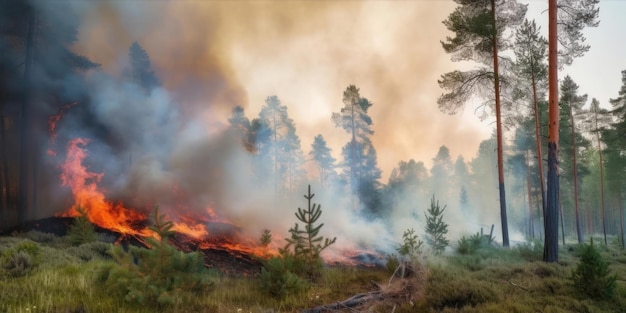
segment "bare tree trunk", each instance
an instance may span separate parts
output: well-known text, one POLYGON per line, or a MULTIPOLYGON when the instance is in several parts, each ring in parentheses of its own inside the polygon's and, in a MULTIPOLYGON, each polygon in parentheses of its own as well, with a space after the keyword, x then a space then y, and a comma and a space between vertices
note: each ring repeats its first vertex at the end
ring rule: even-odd
MULTIPOLYGON (((9 208, 8 210, 9 203, 8 199, 9 193, 9 170, 6 153, 7 147, 5 125, 4 104, 6 100, 4 94, 0 94, 0 162, 1 166, 0 175, 0 217, 2 217, 2 221, 0 221, 0 231, 9 226, 9 208)), ((0 88, 0 92, 4 91, 0 88)))
POLYGON ((24 86, 20 116, 20 156, 18 201, 17 205, 18 215, 18 222, 20 225, 25 222, 28 208, 28 200, 30 176, 31 148, 31 131, 30 107, 32 86, 31 77, 31 69, 33 61, 34 39, 34 30, 35 12, 33 7, 29 5, 28 12, 28 28, 26 42, 26 48, 23 80, 24 86))
POLYGON ((622 191, 618 189, 617 194, 617 198, 618 202, 617 207, 619 210, 619 224, 620 232, 622 239, 622 249, 626 248, 626 243, 624 243, 624 210, 622 196, 622 191))
POLYGON ((497 36, 495 28, 496 24, 495 4, 495 0, 491 0, 492 20, 494 28, 494 33, 492 37, 493 55, 494 81, 495 96, 496 118, 497 146, 498 168, 499 196, 503 243, 503 247, 509 247, 508 222, 507 219, 506 204, 504 180, 503 167, 503 159, 502 128, 501 113, 500 92, 499 73, 497 36))
POLYGON ((549 44, 549 126, 548 159, 547 198, 546 209, 544 215, 544 226, 545 230, 544 251, 543 260, 546 262, 558 262, 558 217, 559 213, 558 208, 559 189, 558 160, 559 124, 558 85, 558 70, 557 25, 557 0, 549 0, 549 34, 548 38, 549 44))
MULTIPOLYGON (((575 216, 578 242, 579 244, 583 243, 583 240, 580 225, 579 213, 578 192, 578 188, 577 155, 577 147, 575 139, 575 128, 573 112, 571 105, 570 106, 570 110, 571 132, 571 136, 573 151, 573 168, 574 190, 574 194, 575 216)), ((563 214, 562 210, 560 214, 563 214)))
POLYGON ((559 206, 560 218, 562 238, 562 244, 565 245, 565 241, 564 222, 564 217, 562 204, 562 200, 559 194, 559 201, 558 199, 559 206))
POLYGON ((533 209, 532 200, 531 181, 531 177, 529 159, 530 161, 529 151, 526 151, 526 160, 527 178, 527 182, 526 180, 527 186, 528 197, 529 219, 529 223, 528 228, 529 238, 533 238, 534 240, 534 224, 533 209))
POLYGON ((535 121, 535 132, 536 142, 537 162, 539 177, 539 182, 541 194, 541 208, 545 213, 546 204, 545 183, 543 169, 543 161, 541 143, 542 143, 541 138, 540 127, 539 112, 537 96, 536 81, 535 75, 534 71, 531 71, 533 98, 535 121))
POLYGON ((607 241, 606 220, 605 207, 604 186, 603 159, 600 139, 598 125, 597 109, 594 109, 596 131, 596 135, 598 143, 599 162, 600 172, 600 177, 601 199, 602 225, 603 229, 604 241, 605 245, 608 245, 607 241))

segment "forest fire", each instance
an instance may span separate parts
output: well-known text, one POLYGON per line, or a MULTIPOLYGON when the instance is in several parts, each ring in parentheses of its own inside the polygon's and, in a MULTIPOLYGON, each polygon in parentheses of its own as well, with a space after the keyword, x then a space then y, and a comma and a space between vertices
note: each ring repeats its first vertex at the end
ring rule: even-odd
MULTIPOLYGON (((89 143, 89 139, 75 138, 68 143, 66 160, 61 166, 62 173, 61 177, 62 185, 70 188, 74 199, 74 205, 68 210, 59 214, 60 217, 74 217, 79 215, 78 208, 82 208, 91 222, 100 227, 120 234, 124 236, 133 236, 144 237, 157 236, 147 226, 148 214, 128 208, 120 203, 113 203, 107 200, 103 192, 98 185, 105 173, 90 172, 82 163, 88 155, 85 146, 89 143)), ((180 234, 177 244, 197 247, 197 249, 209 249, 216 248, 263 257, 275 254, 276 250, 271 246, 265 247, 254 241, 239 234, 238 228, 226 219, 218 216, 212 208, 206 208, 204 216, 192 215, 188 212, 177 212, 177 216, 165 216, 173 222, 172 230, 180 234)))

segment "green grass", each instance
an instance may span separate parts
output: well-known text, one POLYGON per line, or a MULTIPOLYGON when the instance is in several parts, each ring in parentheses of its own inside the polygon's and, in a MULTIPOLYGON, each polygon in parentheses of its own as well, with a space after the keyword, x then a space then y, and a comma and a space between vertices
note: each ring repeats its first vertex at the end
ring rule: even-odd
MULTIPOLYGON (((103 291, 94 281, 100 267, 112 262, 103 251, 107 244, 99 242, 73 247, 64 239, 38 234, 22 234, 12 237, 0 237, 0 252, 14 247, 27 240, 36 241, 43 256, 41 262, 29 273, 24 276, 13 278, 0 275, 0 312, 46 312, 55 313, 88 312, 225 312, 297 312, 303 309, 331 303, 348 298, 355 294, 372 291, 371 281, 385 285, 391 276, 385 268, 367 269, 348 267, 325 268, 321 277, 307 291, 281 299, 273 298, 259 288, 259 283, 254 279, 222 277, 212 289, 201 294, 182 294, 174 305, 164 308, 134 305, 103 291)), ((556 264, 547 264, 536 259, 536 251, 532 246, 521 249, 503 249, 495 247, 482 248, 469 255, 446 255, 425 260, 428 274, 423 295, 411 303, 401 302, 395 312, 626 312, 626 252, 614 246, 604 247, 598 243, 602 255, 609 264, 612 272, 618 275, 616 297, 610 300, 595 300, 586 298, 577 292, 569 278, 578 261, 578 250, 576 245, 564 246, 560 252, 560 262, 556 264)))

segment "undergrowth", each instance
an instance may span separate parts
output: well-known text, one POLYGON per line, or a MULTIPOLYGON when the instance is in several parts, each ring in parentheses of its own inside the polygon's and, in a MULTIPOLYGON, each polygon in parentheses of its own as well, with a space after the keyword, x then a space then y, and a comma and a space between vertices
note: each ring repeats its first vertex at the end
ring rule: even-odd
MULTIPOLYGON (((96 277, 101 268, 118 264, 110 256, 101 252, 112 247, 109 243, 95 242, 73 247, 69 243, 47 235, 27 233, 14 237, 0 237, 0 254, 11 253, 5 251, 33 251, 38 248, 41 257, 38 264, 27 273, 17 277, 0 276, 0 312, 47 312, 56 313, 79 312, 136 312, 140 313, 155 312, 242 312, 294 312, 346 299, 356 294, 373 291, 372 282, 385 286, 391 276, 385 268, 323 267, 320 278, 309 283, 305 291, 276 298, 267 296, 267 292, 261 289, 258 280, 244 277, 220 277, 209 290, 181 293, 173 304, 162 306, 145 305, 127 301, 115 294, 104 290, 98 285, 96 277), (35 242, 34 237, 44 239, 35 242)), ((609 265, 616 278, 613 298, 593 298, 582 296, 570 279, 582 256, 578 249, 562 248, 559 253, 564 262, 550 263, 523 260, 516 248, 506 249, 490 246, 469 255, 445 255, 424 260, 429 272, 423 296, 408 303, 399 303, 395 312, 586 312, 594 313, 611 312, 626 312, 626 251, 612 246, 604 247, 598 246, 598 252, 609 265)))

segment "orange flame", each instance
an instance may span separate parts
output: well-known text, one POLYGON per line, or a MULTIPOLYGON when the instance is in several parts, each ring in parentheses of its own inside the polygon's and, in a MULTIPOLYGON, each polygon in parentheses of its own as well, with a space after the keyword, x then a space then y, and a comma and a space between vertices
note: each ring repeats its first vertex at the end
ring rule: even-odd
MULTIPOLYGON (((88 156, 85 146, 89 143, 89 139, 75 138, 70 141, 67 146, 67 156, 65 161, 61 166, 62 172, 61 177, 62 185, 70 188, 74 198, 74 205, 68 210, 58 215, 60 216, 71 217, 78 216, 77 208, 80 207, 84 209, 89 220, 100 227, 126 235, 134 235, 146 237, 158 237, 142 223, 148 219, 146 214, 127 208, 120 204, 115 204, 107 201, 104 194, 98 187, 104 173, 90 172, 83 164, 84 159, 88 156)), ((217 222, 231 225, 236 228, 229 220, 218 216, 212 208, 206 208, 203 217, 180 210, 182 214, 173 217, 165 215, 173 224, 172 230, 185 235, 197 242, 199 247, 204 249, 211 248, 218 248, 251 254, 261 257, 267 257, 276 254, 277 248, 272 245, 265 247, 251 239, 229 233, 229 236, 211 235, 206 226, 206 222, 217 222)))
POLYGON ((96 173, 88 171, 86 167, 82 164, 87 155, 86 150, 82 148, 89 143, 89 139, 77 138, 72 140, 68 143, 67 150, 67 158, 61 167, 62 171, 61 177, 62 185, 70 187, 75 200, 75 203, 70 210, 63 213, 62 216, 78 216, 76 208, 80 207, 84 209, 90 221, 98 226, 127 235, 136 235, 149 236, 150 232, 145 229, 136 229, 131 226, 133 222, 143 221, 147 218, 145 214, 127 209, 120 204, 114 204, 106 201, 103 193, 99 190, 97 185, 103 177, 103 173, 96 173))

